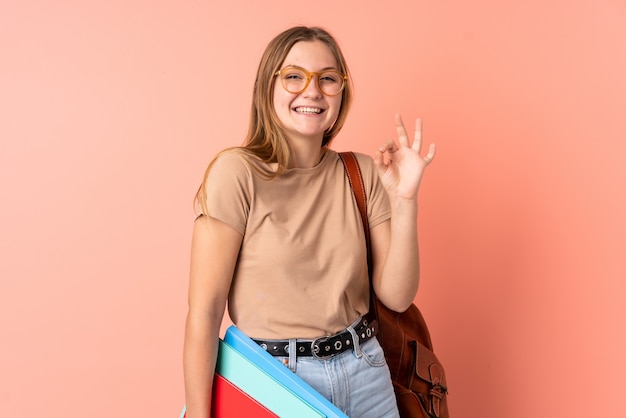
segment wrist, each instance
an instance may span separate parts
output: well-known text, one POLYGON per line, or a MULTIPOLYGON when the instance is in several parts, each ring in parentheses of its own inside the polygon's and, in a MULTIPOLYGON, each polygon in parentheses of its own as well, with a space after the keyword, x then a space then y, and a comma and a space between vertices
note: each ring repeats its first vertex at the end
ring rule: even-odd
POLYGON ((417 213, 418 204, 416 198, 410 198, 410 199, 399 197, 390 198, 390 202, 392 213, 399 215, 403 214, 414 215, 417 213))

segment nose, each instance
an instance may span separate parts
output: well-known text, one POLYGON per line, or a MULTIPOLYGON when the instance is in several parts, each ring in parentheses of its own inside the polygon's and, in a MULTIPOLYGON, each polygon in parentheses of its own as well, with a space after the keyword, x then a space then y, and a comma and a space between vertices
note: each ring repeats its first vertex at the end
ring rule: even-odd
POLYGON ((304 97, 319 98, 321 98, 323 95, 319 87, 318 79, 318 75, 312 75, 308 84, 304 91, 300 94, 304 97))

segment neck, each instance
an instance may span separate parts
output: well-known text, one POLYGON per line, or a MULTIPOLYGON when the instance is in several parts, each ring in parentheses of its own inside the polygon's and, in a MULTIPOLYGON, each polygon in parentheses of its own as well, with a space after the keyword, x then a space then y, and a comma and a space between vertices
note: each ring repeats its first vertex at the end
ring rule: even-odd
POLYGON ((289 168, 311 168, 318 164, 324 152, 324 148, 321 147, 322 139, 316 140, 309 138, 297 140, 290 139, 288 141, 292 152, 290 165, 289 168))

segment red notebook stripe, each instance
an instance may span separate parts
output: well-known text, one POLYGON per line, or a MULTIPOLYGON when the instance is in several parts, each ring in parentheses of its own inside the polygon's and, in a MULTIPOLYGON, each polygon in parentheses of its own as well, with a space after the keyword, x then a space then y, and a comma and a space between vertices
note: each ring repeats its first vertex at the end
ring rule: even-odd
POLYGON ((211 418, 230 418, 255 417, 262 418, 277 418, 279 417, 222 376, 216 373, 214 378, 213 387, 212 405, 211 418))

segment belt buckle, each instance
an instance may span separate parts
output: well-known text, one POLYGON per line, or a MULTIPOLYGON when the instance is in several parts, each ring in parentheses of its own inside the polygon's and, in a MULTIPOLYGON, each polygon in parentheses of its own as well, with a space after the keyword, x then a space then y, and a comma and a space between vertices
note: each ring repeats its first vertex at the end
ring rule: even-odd
MULTIPOLYGON (((319 337, 315 339, 311 342, 311 352, 313 357, 320 360, 323 360, 331 358, 337 354, 338 353, 330 353, 325 355, 323 354, 319 354, 320 350, 320 348, 319 344, 325 342, 326 342, 332 337, 330 336, 326 336, 322 337, 319 337)), ((330 346, 326 346, 329 347, 330 350, 330 346)))

